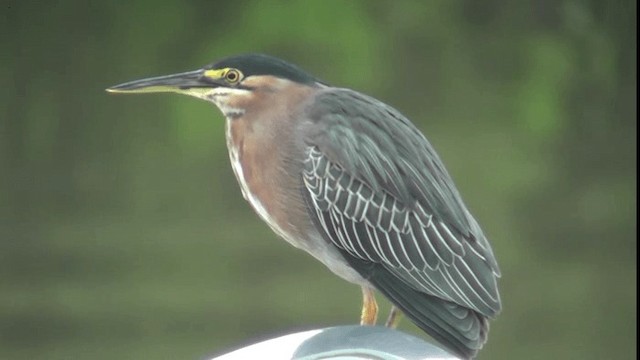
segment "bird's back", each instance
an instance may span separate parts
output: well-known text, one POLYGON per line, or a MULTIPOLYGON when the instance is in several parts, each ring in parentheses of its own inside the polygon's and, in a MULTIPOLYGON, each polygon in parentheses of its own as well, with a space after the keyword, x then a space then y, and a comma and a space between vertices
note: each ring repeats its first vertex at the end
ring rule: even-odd
POLYGON ((346 261, 421 328, 459 354, 466 357, 472 357, 487 339, 488 319, 496 315, 501 307, 496 280, 500 273, 494 255, 482 231, 467 209, 441 161, 427 140, 413 124, 396 110, 372 98, 350 90, 329 88, 318 93, 306 110, 307 121, 300 131, 305 144, 304 181, 308 211, 314 222, 327 241, 340 250, 346 261))

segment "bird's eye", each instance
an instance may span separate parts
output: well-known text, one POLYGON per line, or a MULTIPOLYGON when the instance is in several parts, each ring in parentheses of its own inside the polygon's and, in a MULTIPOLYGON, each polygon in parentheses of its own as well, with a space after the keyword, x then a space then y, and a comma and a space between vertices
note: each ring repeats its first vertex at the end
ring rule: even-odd
POLYGON ((240 80, 241 76, 241 75, 238 70, 232 69, 231 69, 227 71, 225 75, 225 78, 227 82, 232 84, 236 83, 240 80))

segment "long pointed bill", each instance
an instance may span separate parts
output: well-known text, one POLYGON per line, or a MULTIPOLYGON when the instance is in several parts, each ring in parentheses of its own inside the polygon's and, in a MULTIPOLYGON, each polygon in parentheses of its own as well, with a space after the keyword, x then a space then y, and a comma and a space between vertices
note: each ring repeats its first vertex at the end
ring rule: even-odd
POLYGON ((164 76, 156 77, 133 81, 117 85, 105 90, 113 93, 147 93, 170 92, 188 94, 199 91, 196 89, 209 88, 214 88, 220 85, 205 75, 205 70, 197 70, 188 72, 164 76))

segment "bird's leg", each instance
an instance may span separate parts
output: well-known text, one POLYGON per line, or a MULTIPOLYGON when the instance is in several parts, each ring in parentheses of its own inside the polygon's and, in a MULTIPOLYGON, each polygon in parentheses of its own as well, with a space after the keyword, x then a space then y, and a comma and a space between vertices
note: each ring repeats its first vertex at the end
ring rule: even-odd
POLYGON ((400 309, 393 305, 386 321, 385 326, 394 329, 397 327, 402 318, 403 313, 400 309))
POLYGON ((361 316, 361 325, 375 325, 377 320, 378 308, 375 298, 373 289, 364 286, 362 287, 363 297, 363 306, 361 316))

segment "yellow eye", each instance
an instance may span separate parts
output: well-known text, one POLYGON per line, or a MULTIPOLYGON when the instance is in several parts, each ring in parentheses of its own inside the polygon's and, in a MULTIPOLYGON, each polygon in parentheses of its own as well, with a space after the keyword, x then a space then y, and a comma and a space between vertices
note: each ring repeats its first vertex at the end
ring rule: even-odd
POLYGON ((225 74, 224 76, 226 81, 231 84, 234 84, 239 82, 241 78, 241 74, 238 70, 234 69, 229 69, 225 74))

